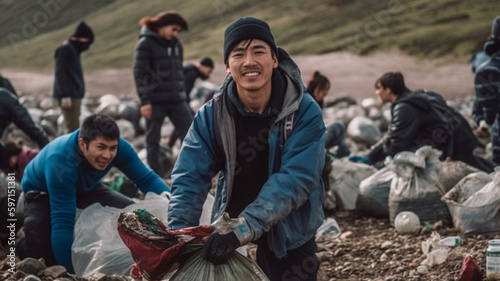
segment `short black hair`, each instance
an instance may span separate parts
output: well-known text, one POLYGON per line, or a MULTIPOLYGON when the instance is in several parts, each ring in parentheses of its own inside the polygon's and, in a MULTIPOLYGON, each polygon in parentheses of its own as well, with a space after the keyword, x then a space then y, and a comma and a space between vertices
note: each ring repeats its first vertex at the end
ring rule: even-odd
POLYGON ((387 72, 375 82, 375 88, 377 88, 377 84, 379 83, 384 89, 390 88, 394 94, 398 95, 398 96, 402 94, 407 88, 404 81, 404 78, 401 72, 387 72))
POLYGON ((82 138, 88 148, 90 142, 98 137, 108 140, 117 140, 120 136, 120 132, 118 127, 115 121, 111 118, 105 115, 99 114, 93 114, 85 119, 82 124, 80 130, 79 134, 79 138, 82 138))
POLYGON ((21 154, 22 148, 17 145, 16 143, 12 142, 7 142, 3 148, 0 148, 4 151, 2 151, 3 157, 1 157, 1 158, 0 168, 9 168, 9 160, 12 156, 21 154))

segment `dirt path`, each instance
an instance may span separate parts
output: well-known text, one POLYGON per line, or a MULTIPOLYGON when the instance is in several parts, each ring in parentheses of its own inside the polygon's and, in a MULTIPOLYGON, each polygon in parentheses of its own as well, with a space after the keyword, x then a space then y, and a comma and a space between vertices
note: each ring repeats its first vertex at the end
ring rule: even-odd
MULTIPOLYGON (((467 97, 473 94, 473 76, 469 63, 445 63, 435 60, 418 60, 395 51, 390 52, 381 52, 368 56, 362 57, 345 53, 334 53, 311 56, 294 56, 293 58, 301 68, 304 82, 308 80, 314 70, 318 70, 332 80, 332 87, 329 94, 331 98, 340 96, 349 95, 357 99, 373 97, 374 91, 373 87, 374 81, 387 71, 400 71, 404 74, 407 84, 411 89, 424 88, 438 92, 448 99, 467 97)), ((87 90, 90 96, 112 93, 118 95, 135 95, 135 88, 133 78, 132 69, 105 69, 101 70, 84 70, 87 90)), ((17 90, 22 93, 47 94, 51 93, 53 82, 53 69, 34 71, 30 70, 8 69, 0 69, 0 73, 11 80, 17 90)), ((216 66, 213 74, 209 82, 219 86, 225 75, 225 70, 223 64, 219 62, 216 66)))

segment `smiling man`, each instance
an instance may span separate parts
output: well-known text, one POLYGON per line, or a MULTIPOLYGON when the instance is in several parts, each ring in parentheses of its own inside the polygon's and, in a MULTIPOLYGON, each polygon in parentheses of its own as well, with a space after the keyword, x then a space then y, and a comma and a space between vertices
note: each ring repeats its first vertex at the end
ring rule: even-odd
POLYGON ((224 40, 224 63, 228 75, 214 97, 199 110, 185 139, 172 174, 172 199, 169 205, 169 227, 176 229, 197 225, 204 201, 211 187, 211 179, 218 174, 218 179, 212 216, 213 221, 226 212, 240 223, 230 234, 213 233, 205 242, 203 257, 215 264, 225 263, 235 249, 250 242, 258 244, 257 263, 271 280, 316 280, 319 263, 316 253, 315 233, 323 221, 322 202, 324 198, 324 187, 320 176, 324 165, 324 146, 325 128, 320 108, 310 95, 305 94, 299 68, 284 50, 277 47, 270 29, 265 21, 250 16, 235 21, 226 28, 224 40))
POLYGON ((74 273, 71 257, 71 250, 76 211, 77 208, 83 209, 98 201, 102 205, 122 208, 134 203, 131 199, 109 189, 100 182, 112 167, 118 167, 143 193, 152 192, 159 194, 171 191, 162 179, 144 165, 131 145, 120 137, 119 129, 114 121, 107 116, 95 114, 86 118, 80 129, 72 133, 60 136, 44 147, 40 152, 28 165, 25 170, 22 182, 22 188, 25 194, 24 217, 24 236, 17 245, 18 254, 23 259, 27 257, 44 258, 47 266, 58 264, 65 266, 69 273, 74 273))

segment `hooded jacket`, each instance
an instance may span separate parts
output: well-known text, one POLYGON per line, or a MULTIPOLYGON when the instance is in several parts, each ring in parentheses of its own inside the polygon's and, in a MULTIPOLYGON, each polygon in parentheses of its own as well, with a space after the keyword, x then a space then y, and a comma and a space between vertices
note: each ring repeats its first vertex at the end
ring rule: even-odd
POLYGON ((481 120, 485 120, 487 124, 492 125, 495 121, 495 119, 500 117, 499 112, 500 114, 500 50, 499 50, 486 61, 477 68, 474 80, 476 97, 473 111, 474 119, 478 125, 481 120))
POLYGON ((142 105, 149 104, 157 102, 162 103, 172 102, 173 103, 186 101, 186 95, 184 83, 183 68, 183 48, 180 40, 176 37, 171 40, 167 40, 155 32, 143 27, 140 33, 139 40, 136 46, 134 60, 134 76, 137 91, 142 105))
MULTIPOLYGON (((281 111, 271 127, 269 134, 269 178, 262 188, 257 198, 243 210, 240 216, 245 218, 253 233, 253 242, 267 232, 276 257, 281 258, 286 256, 286 252, 299 247, 315 236, 317 228, 322 224, 324 217, 322 206, 324 198, 324 187, 321 177, 325 159, 324 154, 324 140, 325 128, 320 108, 310 95, 305 95, 299 68, 284 50, 279 49, 279 64, 278 69, 286 78, 286 90, 281 111), (294 113, 293 128, 286 142, 284 126, 286 117, 294 113)), ((219 172, 212 217, 212 221, 220 217, 225 210, 232 193, 234 176, 236 169, 235 161, 237 152, 234 120, 228 112, 226 103, 227 87, 233 79, 229 74, 212 99, 199 110, 187 135, 172 174, 172 197, 169 207, 169 226, 175 229, 198 225, 199 219, 205 199, 211 187, 211 179, 219 172)))
POLYGON ((387 135, 373 147, 368 155, 368 159, 373 163, 383 160, 388 155, 393 156, 397 153, 403 151, 413 151, 425 145, 429 145, 442 151, 442 159, 459 155, 466 155, 471 153, 474 148, 482 145, 474 135, 467 121, 462 115, 452 108, 447 105, 445 100, 439 94, 424 90, 418 90, 414 92, 407 91, 400 95, 396 101, 391 107, 391 121, 387 135))
POLYGON ((41 127, 35 124, 27 110, 20 103, 18 97, 4 88, 0 88, 0 136, 2 136, 5 128, 13 123, 37 143, 40 148, 44 147, 49 141, 46 134, 41 127))
POLYGON ((71 40, 66 40, 55 52, 55 76, 53 90, 53 97, 58 98, 68 97, 76 99, 81 99, 84 97, 85 89, 83 73, 80 56, 80 53, 71 40))

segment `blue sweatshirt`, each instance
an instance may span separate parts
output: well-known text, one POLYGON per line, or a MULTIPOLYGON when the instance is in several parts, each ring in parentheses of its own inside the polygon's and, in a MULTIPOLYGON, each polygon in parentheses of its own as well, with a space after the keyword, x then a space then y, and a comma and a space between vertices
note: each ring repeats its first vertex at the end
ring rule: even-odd
POLYGON ((159 194, 164 191, 171 191, 162 179, 144 165, 131 145, 123 139, 119 139, 116 156, 104 171, 100 171, 92 167, 83 155, 78 145, 79 129, 74 132, 61 136, 48 143, 32 161, 26 167, 22 181, 22 190, 26 193, 30 191, 43 191, 48 192, 50 201, 51 233, 52 247, 57 263, 66 267, 69 272, 74 272, 71 259, 71 248, 73 241, 73 233, 76 211, 76 197, 80 194, 88 192, 95 188, 113 166, 121 170, 143 193, 152 192, 159 194))

